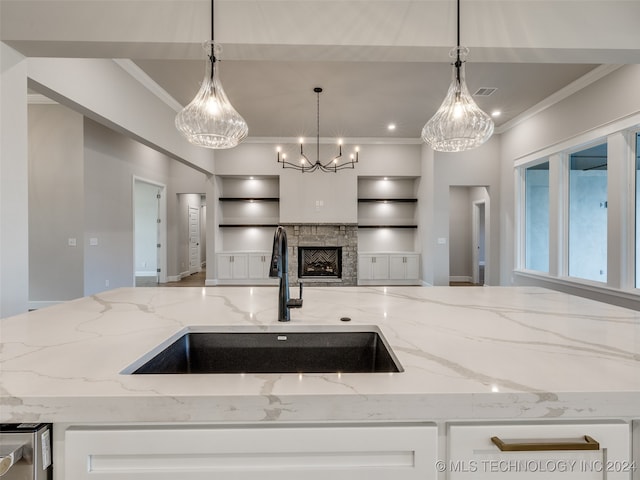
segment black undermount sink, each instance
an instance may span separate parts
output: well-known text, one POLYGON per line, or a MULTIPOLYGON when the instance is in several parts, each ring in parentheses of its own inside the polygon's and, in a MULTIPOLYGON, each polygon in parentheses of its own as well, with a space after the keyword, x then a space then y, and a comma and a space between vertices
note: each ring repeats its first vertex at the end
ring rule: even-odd
POLYGON ((230 328, 225 329, 200 327, 187 328, 161 345, 126 369, 124 374, 216 374, 259 373, 354 373, 399 372, 403 370, 378 328, 374 326, 326 330, 326 327, 288 328, 230 328))

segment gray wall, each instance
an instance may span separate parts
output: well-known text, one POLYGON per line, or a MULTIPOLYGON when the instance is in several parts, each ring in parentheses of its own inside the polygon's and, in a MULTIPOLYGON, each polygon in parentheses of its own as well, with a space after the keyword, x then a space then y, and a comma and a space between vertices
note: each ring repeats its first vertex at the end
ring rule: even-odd
MULTIPOLYGON (((180 278, 179 264, 188 262, 188 252, 180 250, 179 239, 181 213, 176 190, 205 191, 205 175, 123 135, 113 131, 61 105, 47 104, 29 106, 29 198, 28 207, 29 229, 29 306, 36 308, 118 287, 133 285, 135 269, 134 208, 134 176, 167 186, 167 275, 172 279, 180 278), (69 239, 76 239, 76 247, 69 246, 69 239)), ((200 194, 196 193, 197 206, 201 207, 200 194)))
POLYGON ((82 297, 84 290, 84 203, 83 116, 60 105, 30 105, 28 110, 29 130, 29 201, 23 212, 29 216, 29 298, 31 308, 42 305, 50 301, 59 301, 82 297))

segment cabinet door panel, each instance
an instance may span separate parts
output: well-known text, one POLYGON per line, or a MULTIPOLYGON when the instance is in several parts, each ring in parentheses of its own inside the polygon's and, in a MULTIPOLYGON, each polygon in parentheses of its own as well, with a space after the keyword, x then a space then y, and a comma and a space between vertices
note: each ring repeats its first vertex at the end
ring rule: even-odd
POLYGON ((405 262, 406 257, 402 255, 390 255, 389 260, 389 278, 393 280, 402 280, 406 278, 406 269, 405 262))
POLYGON ((249 278, 254 279, 263 279, 268 278, 268 265, 270 258, 265 254, 249 254, 249 278))
POLYGON ((355 426, 243 427, 143 427, 68 429, 65 434, 65 469, 67 477, 76 480, 137 480, 144 479, 165 480, 202 480, 216 478, 247 480, 397 480, 436 480, 435 464, 437 443, 437 428, 427 424, 406 425, 355 426))
POLYGON ((630 446, 630 429, 626 423, 613 423, 611 424, 536 424, 514 425, 451 425, 448 434, 448 458, 441 470, 446 470, 448 480, 477 480, 506 479, 513 480, 534 478, 545 480, 561 479, 600 480, 627 480, 631 479, 630 446), (503 440, 516 439, 519 443, 538 442, 543 438, 546 443, 583 442, 586 434, 599 442, 599 450, 502 451, 491 441, 491 437, 498 437, 503 440))
POLYGON ((406 279, 411 279, 411 280, 420 278, 419 267, 419 255, 414 254, 405 256, 406 260, 405 262, 406 272, 406 279))
POLYGON ((373 258, 372 279, 377 280, 383 280, 389 278, 389 255, 376 255, 373 258))
POLYGON ((223 254, 219 254, 217 257, 217 263, 218 279, 233 279, 232 260, 232 255, 223 254))
POLYGON ((372 280, 372 262, 373 256, 369 255, 358 255, 358 278, 362 280, 372 280))

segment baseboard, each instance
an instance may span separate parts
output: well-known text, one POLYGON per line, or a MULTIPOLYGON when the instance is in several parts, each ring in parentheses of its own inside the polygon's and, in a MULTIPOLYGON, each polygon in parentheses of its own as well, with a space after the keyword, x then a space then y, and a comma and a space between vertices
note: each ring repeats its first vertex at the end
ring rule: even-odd
POLYGON ((177 282, 181 280, 182 280, 183 277, 180 275, 177 275, 173 276, 167 276, 166 282, 177 282))
POLYGON ((157 272, 155 271, 136 271, 135 274, 136 277, 149 277, 153 276, 153 277, 157 276, 157 272))
POLYGON ((450 276, 449 281, 452 282, 465 282, 469 283, 472 282, 472 277, 470 276, 450 276))
POLYGON ((33 310, 37 310, 56 305, 68 302, 63 300, 64 301, 29 301, 28 304, 28 309, 29 311, 33 310))

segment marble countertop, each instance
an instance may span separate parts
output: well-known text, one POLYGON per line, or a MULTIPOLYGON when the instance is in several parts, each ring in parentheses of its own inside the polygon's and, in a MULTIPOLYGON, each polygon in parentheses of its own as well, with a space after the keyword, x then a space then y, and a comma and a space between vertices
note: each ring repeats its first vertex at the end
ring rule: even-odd
POLYGON ((640 418, 640 312, 629 310, 544 289, 524 287, 433 288, 413 287, 322 287, 305 289, 304 308, 292 312, 291 326, 329 325, 339 329, 344 326, 339 317, 352 317, 351 325, 378 325, 406 371, 399 373, 349 374, 124 375, 119 372, 187 325, 277 325, 277 287, 149 288, 118 289, 0 321, 0 422, 210 422, 412 420, 640 418))

